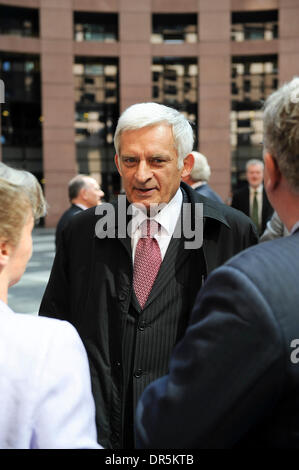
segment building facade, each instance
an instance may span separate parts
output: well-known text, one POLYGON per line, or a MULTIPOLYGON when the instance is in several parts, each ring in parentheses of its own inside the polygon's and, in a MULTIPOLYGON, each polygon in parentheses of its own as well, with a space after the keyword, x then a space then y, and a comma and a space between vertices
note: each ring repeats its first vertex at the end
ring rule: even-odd
POLYGON ((119 114, 128 106, 136 102, 155 101, 175 107, 185 114, 193 125, 196 138, 195 147, 207 156, 212 172, 210 184, 228 202, 232 188, 242 184, 246 160, 250 158, 262 158, 262 118, 261 109, 263 100, 283 82, 299 74, 299 0, 169 0, 0 0, 0 77, 5 89, 5 102, 1 104, 1 132, 0 155, 3 162, 32 171, 43 184, 49 207, 46 226, 54 226, 62 212, 68 207, 66 183, 78 172, 90 174, 98 179, 110 201, 121 191, 121 181, 114 165, 113 135, 119 114))

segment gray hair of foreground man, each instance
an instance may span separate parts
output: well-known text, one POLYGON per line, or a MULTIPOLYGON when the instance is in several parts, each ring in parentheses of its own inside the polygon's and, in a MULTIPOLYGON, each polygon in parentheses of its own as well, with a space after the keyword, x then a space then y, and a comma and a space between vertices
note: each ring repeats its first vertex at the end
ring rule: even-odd
POLYGON ((178 156, 178 164, 179 170, 183 165, 183 161, 186 156, 191 153, 193 147, 194 137, 193 131, 191 125, 183 114, 172 108, 156 103, 151 102, 147 103, 141 103, 135 104, 126 109, 119 118, 114 137, 114 142, 116 153, 120 155, 120 138, 122 133, 129 130, 135 130, 150 126, 153 126, 165 123, 172 127, 175 146, 178 156))
POLYGON ((264 107, 264 146, 275 159, 280 170, 288 182, 294 192, 299 193, 299 181, 298 177, 299 173, 299 77, 295 77, 294 79, 284 85, 270 96, 265 102, 264 107))
POLYGON ((47 204, 44 197, 42 189, 36 177, 32 173, 22 170, 15 169, 8 166, 1 162, 0 163, 0 178, 14 185, 23 189, 27 195, 29 199, 34 219, 36 220, 46 215, 47 209, 47 204))
POLYGON ((195 182, 199 181, 208 182, 210 178, 211 172, 207 159, 204 155, 199 152, 195 151, 191 152, 194 158, 194 164, 191 172, 190 175, 193 181, 195 182))

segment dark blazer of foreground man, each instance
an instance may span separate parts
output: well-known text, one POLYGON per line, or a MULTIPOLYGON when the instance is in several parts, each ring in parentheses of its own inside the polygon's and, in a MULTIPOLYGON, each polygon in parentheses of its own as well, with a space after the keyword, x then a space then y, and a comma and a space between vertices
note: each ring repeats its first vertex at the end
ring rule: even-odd
POLYGON ((256 448, 299 448, 299 255, 299 78, 295 78, 269 97, 265 103, 264 118, 264 137, 265 187, 270 201, 292 235, 249 248, 212 273, 198 295, 185 336, 176 347, 171 358, 168 375, 154 382, 145 390, 137 408, 137 441, 139 447, 150 448, 256 448))
MULTIPOLYGON (((146 386, 152 381, 167 372, 170 355, 176 343, 184 334, 191 310, 202 281, 208 273, 238 252, 257 242, 256 234, 253 223, 245 215, 225 205, 216 203, 199 195, 186 184, 181 184, 183 201, 191 203, 193 224, 196 203, 203 203, 203 246, 196 249, 185 249, 185 236, 171 240, 149 297, 143 309, 139 305, 132 286, 133 271, 131 239, 126 233, 128 220, 125 216, 125 228, 119 225, 129 202, 136 201, 134 194, 138 193, 143 202, 147 197, 141 190, 133 191, 128 174, 135 170, 134 185, 144 189, 156 184, 160 191, 149 191, 151 202, 152 195, 167 190, 178 179, 174 191, 179 193, 180 179, 176 156, 164 165, 164 148, 159 157, 152 157, 152 151, 147 152, 162 134, 164 147, 166 134, 169 139, 169 125, 163 121, 151 126, 122 132, 120 150, 116 162, 121 172, 129 201, 121 208, 119 200, 115 205, 115 218, 109 224, 109 233, 116 234, 114 238, 99 238, 94 231, 102 216, 95 214, 95 209, 89 209, 74 217, 62 235, 62 242, 57 252, 49 282, 40 309, 42 315, 66 319, 76 327, 85 345, 89 358, 96 409, 99 440, 104 447, 121 448, 134 447, 133 419, 138 399, 146 386), (162 180, 166 174, 172 168, 173 178, 166 177, 166 187, 162 180), (126 141, 133 136, 129 151, 126 141), (120 231, 125 232, 125 237, 120 239, 120 231), (148 139, 154 133, 157 138, 148 139)), ((160 116, 161 108, 166 115, 175 113, 175 120, 180 113, 157 104, 147 103, 144 111, 151 116, 151 109, 160 116)), ((136 117, 144 105, 135 105, 132 114, 136 117)), ((171 142, 170 156, 175 151, 171 142)))

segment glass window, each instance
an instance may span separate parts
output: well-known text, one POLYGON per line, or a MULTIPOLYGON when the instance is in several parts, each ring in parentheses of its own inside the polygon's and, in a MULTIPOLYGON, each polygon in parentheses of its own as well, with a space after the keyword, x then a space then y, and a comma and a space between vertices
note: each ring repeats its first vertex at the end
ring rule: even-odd
POLYGON ((231 39, 234 41, 240 42, 246 40, 270 40, 278 38, 278 10, 262 10, 260 11, 232 12, 231 39))
POLYGON ((245 167, 247 160, 253 158, 262 159, 262 146, 260 145, 263 139, 262 103, 277 87, 278 83, 277 56, 273 55, 271 56, 233 57, 232 61, 231 86, 231 136, 232 158, 232 185, 234 189, 244 183, 245 179, 245 167))
POLYGON ((20 36, 35 37, 39 37, 39 13, 38 9, 28 8, 15 7, 0 5, 0 34, 15 35, 20 36))
POLYGON ((197 14, 152 14, 152 28, 151 43, 165 43, 174 44, 187 42, 188 43, 195 43, 198 41, 197 22, 197 14))
POLYGON ((118 59, 112 58, 95 58, 77 57, 73 68, 75 83, 75 99, 76 103, 75 126, 78 172, 93 175, 101 184, 107 200, 112 199, 120 192, 120 179, 114 163, 114 156, 115 152, 113 142, 114 133, 119 115, 119 96, 118 59))
POLYGON ((74 37, 75 41, 88 41, 111 42, 109 43, 118 41, 118 14, 106 13, 74 12, 74 37))
POLYGON ((197 139, 198 131, 198 70, 197 59, 193 58, 171 58, 167 57, 161 58, 153 58, 152 71, 152 96, 155 102, 161 103, 173 107, 183 113, 192 124, 193 122, 195 136, 196 140, 195 145, 195 149, 198 145, 197 139))

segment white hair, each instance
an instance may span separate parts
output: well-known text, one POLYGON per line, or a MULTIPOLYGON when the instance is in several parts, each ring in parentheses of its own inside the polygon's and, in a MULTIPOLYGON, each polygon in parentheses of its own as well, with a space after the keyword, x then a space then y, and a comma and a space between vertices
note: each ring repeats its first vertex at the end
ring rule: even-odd
POLYGON ((191 152, 194 158, 194 163, 193 168, 190 174, 191 177, 193 181, 198 182, 196 181, 201 181, 208 182, 211 174, 210 166, 209 165, 206 157, 202 154, 196 151, 191 152))
POLYGON ((299 194, 299 77, 294 77, 291 81, 285 84, 266 99, 264 106, 264 146, 276 160, 281 172, 284 176, 293 190, 299 194))
POLYGON ((174 143, 178 156, 178 167, 182 168, 184 158, 192 151, 194 139, 194 136, 192 128, 189 122, 183 114, 174 109, 164 105, 152 102, 146 103, 138 103, 131 106, 125 110, 119 118, 114 137, 114 143, 116 152, 119 156, 120 150, 120 138, 122 133, 128 130, 135 130, 150 126, 154 126, 163 123, 168 124, 172 129, 174 139, 174 143))
POLYGON ((262 169, 264 169, 264 164, 261 160, 255 159, 251 159, 247 161, 246 166, 246 172, 250 166, 257 165, 261 166, 262 169))
POLYGON ((44 197, 42 189, 36 177, 31 173, 27 171, 15 169, 6 165, 0 161, 0 178, 6 181, 22 188, 27 194, 30 201, 33 213, 35 219, 45 216, 47 211, 47 204, 44 197))

